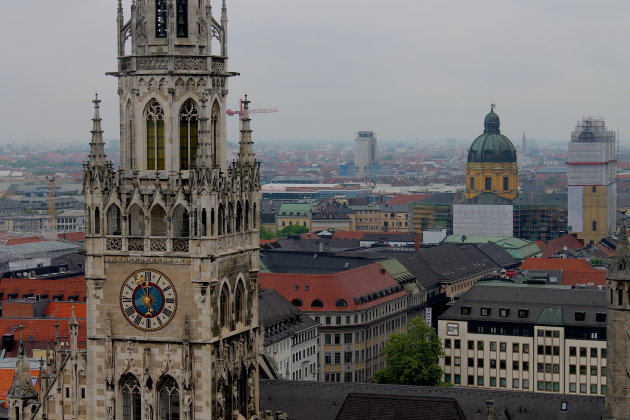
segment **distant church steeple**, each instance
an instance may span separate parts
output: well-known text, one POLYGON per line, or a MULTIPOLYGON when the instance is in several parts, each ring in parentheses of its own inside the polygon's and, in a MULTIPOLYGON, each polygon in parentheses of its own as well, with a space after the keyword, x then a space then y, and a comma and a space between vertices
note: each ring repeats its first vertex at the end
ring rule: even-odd
POLYGON ((26 419, 26 414, 32 412, 31 407, 33 404, 38 405, 38 396, 32 383, 31 378, 29 364, 25 351, 23 342, 22 331, 23 327, 20 325, 20 338, 17 359, 14 371, 14 375, 12 383, 7 395, 9 410, 9 420, 19 420, 26 419))

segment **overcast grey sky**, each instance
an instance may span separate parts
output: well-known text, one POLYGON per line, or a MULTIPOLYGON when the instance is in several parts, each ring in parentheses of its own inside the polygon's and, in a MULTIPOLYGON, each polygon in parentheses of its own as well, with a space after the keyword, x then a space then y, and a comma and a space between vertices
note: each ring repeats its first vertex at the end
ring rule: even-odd
MULTIPOLYGON (((230 69, 243 75, 231 80, 229 106, 236 106, 239 95, 248 92, 256 107, 279 107, 280 113, 254 116, 253 127, 256 141, 289 141, 299 143, 321 140, 350 140, 356 130, 376 130, 380 140, 474 139, 482 130, 482 121, 494 97, 504 133, 516 141, 524 131, 538 139, 567 139, 577 120, 584 115, 602 115, 611 129, 620 129, 622 139, 630 136, 630 71, 630 1, 626 0, 379 0, 280 0, 264 1, 228 0, 230 69)), ((92 93, 101 93, 105 138, 118 138, 118 108, 115 79, 103 74, 115 70, 115 0, 24 0, 4 3, 0 15, 0 37, 3 41, 0 70, 0 143, 89 141, 92 93)), ((234 116, 230 124, 233 139, 237 122, 234 116)))

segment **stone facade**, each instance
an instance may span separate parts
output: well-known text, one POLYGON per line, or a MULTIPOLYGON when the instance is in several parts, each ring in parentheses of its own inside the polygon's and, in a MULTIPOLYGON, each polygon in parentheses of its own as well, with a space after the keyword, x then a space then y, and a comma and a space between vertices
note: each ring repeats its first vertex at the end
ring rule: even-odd
POLYGON ((620 230, 617 243, 617 253, 609 268, 607 279, 608 307, 607 318, 608 372, 607 381, 609 385, 605 403, 605 412, 604 419, 611 420, 618 420, 627 418, 630 411, 630 373, 630 342, 627 337, 630 327, 630 252, 626 228, 624 222, 620 230))
POLYGON ((121 0, 118 8, 119 70, 111 75, 117 77, 121 120, 121 163, 118 171, 105 158, 98 101, 96 97, 89 161, 85 164, 84 186, 86 227, 85 233, 88 318, 85 399, 67 395, 82 408, 66 408, 19 417, 33 419, 181 420, 258 418, 258 376, 257 357, 260 352, 258 305, 259 233, 257 204, 260 200, 259 165, 254 158, 247 97, 243 103, 239 159, 229 165, 226 160, 227 141, 225 132, 227 79, 237 73, 227 72, 227 10, 224 0, 219 21, 213 18, 210 0, 137 0, 132 3, 130 18, 125 21, 121 0), (218 43, 219 51, 211 51, 212 42, 218 43))

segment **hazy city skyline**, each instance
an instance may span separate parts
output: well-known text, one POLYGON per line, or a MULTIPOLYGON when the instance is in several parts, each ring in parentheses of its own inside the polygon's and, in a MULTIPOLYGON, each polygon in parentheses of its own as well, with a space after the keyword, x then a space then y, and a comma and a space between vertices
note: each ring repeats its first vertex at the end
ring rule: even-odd
MULTIPOLYGON (((256 107, 279 107, 279 113, 254 116, 255 141, 293 141, 298 143, 341 140, 351 142, 357 130, 375 130, 382 142, 439 140, 445 138, 472 139, 482 131, 482 120, 492 101, 496 102, 504 133, 517 143, 524 131, 536 139, 568 140, 577 120, 591 114, 604 117, 610 129, 620 130, 622 140, 630 130, 626 101, 630 88, 625 81, 625 70, 630 60, 629 52, 617 46, 630 35, 630 3, 619 0, 597 3, 585 0, 554 2, 543 1, 417 2, 406 0, 387 2, 348 0, 339 3, 328 0, 312 3, 279 0, 271 4, 228 1, 230 70, 243 73, 230 81, 230 107, 247 91, 256 107)), ((62 0, 55 2, 35 0, 6 4, 0 20, 0 32, 7 41, 0 69, 4 77, 0 102, 0 143, 76 142, 89 141, 92 93, 100 92, 106 139, 118 138, 118 102, 115 79, 103 74, 115 70, 115 0, 62 0)), ((236 117, 228 117, 231 140, 238 126, 236 117)))

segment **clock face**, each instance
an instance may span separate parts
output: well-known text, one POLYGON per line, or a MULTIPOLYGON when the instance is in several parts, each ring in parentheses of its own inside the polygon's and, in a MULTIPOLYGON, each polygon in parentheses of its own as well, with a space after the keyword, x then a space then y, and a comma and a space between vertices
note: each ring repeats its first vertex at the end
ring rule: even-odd
POLYGON ((123 283, 120 294, 120 303, 123 314, 130 324, 139 329, 146 331, 154 331, 165 327, 174 317, 177 306, 177 298, 175 289, 170 279, 162 273, 155 270, 144 269, 135 272, 128 277, 123 283))

